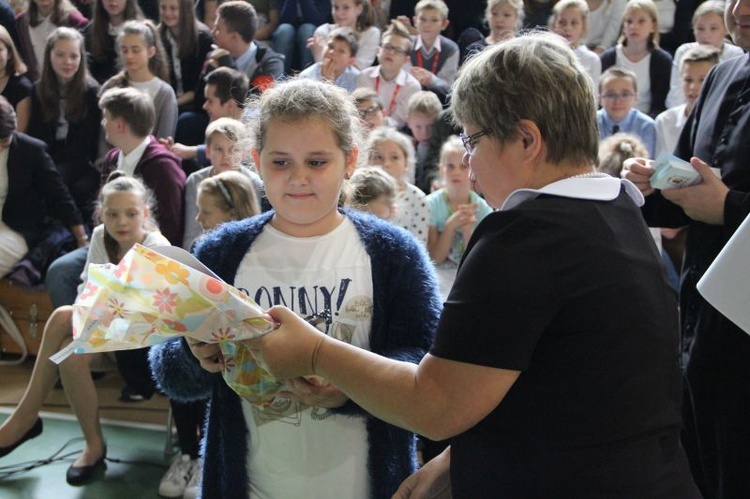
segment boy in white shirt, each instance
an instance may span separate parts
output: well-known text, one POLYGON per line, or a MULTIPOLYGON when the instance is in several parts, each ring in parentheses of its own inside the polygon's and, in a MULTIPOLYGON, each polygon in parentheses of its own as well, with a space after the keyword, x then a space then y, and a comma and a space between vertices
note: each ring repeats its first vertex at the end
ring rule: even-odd
POLYGON ((357 81, 357 87, 374 88, 379 95, 384 105, 385 114, 395 122, 396 126, 400 127, 405 124, 408 112, 408 103, 410 96, 422 89, 418 80, 408 72, 404 68, 412 48, 412 42, 407 28, 400 21, 392 21, 389 27, 383 35, 378 53, 379 65, 367 68, 362 71, 357 81))
POLYGON ((670 80, 670 89, 666 99, 668 109, 687 102, 681 87, 681 66, 680 62, 685 53, 693 47, 700 45, 715 47, 719 52, 719 62, 741 55, 745 52, 739 47, 727 42, 727 32, 724 21, 724 2, 720 0, 709 0, 699 5, 692 18, 693 33, 696 41, 683 44, 675 50, 670 80))
POLYGON ((704 80, 712 67, 720 61, 720 51, 712 46, 696 44, 684 53, 681 58, 679 75, 680 77, 681 93, 685 98, 685 103, 670 108, 658 115, 655 120, 656 132, 656 157, 663 152, 673 152, 686 122, 698 98, 704 80))

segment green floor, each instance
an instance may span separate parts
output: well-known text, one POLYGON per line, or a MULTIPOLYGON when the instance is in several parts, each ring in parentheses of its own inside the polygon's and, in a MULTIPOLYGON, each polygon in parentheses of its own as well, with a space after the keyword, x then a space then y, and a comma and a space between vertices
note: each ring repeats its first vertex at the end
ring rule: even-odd
MULTIPOLYGON (((117 425, 105 424, 104 431, 108 446, 108 458, 105 476, 83 487, 72 487, 65 482, 65 474, 67 469, 80 452, 83 446, 77 421, 55 415, 44 417, 44 432, 38 437, 22 445, 11 454, 0 459, 0 499, 82 499, 135 499, 157 497, 158 484, 170 461, 165 455, 166 431, 162 429, 128 427, 117 425), (29 470, 11 474, 10 471, 23 468, 35 462, 51 459, 70 439, 76 439, 58 454, 58 459, 29 470)), ((6 414, 0 414, 0 422, 6 418, 6 414)))

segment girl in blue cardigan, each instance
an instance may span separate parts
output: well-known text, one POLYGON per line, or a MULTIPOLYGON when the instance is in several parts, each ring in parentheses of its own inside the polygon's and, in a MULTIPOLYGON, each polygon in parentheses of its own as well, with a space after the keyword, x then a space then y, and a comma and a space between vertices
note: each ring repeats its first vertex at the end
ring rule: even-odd
MULTIPOLYGON (((431 343, 440 308, 433 268, 424 249, 409 233, 368 215, 338 209, 338 204, 344 182, 356 167, 359 140, 357 111, 344 91, 312 79, 287 81, 268 90, 260 97, 250 148, 274 210, 245 221, 228 223, 201 241, 195 251, 198 258, 228 282, 248 293, 264 309, 282 303, 332 337, 393 359, 418 363, 431 343)), ((219 375, 224 363, 216 345, 176 339, 152 350, 151 360, 155 378, 167 395, 187 401, 211 397, 203 449, 204 468, 201 487, 203 497, 241 498, 256 497, 390 497, 416 466, 414 435, 368 415, 326 380, 314 377, 292 379, 276 399, 264 407, 256 407, 236 396, 219 375)))

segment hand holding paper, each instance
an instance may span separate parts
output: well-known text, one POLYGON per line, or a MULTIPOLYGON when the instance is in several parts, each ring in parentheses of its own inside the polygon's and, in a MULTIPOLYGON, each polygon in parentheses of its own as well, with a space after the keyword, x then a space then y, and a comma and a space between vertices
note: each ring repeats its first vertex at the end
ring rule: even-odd
POLYGON ((73 307, 73 325, 74 343, 52 358, 59 362, 72 352, 81 353, 133 349, 154 345, 174 336, 185 336, 191 344, 191 350, 198 355, 204 368, 213 372, 221 371, 227 384, 249 402, 261 405, 272 401, 283 384, 261 369, 244 341, 271 332, 275 325, 269 316, 245 294, 223 282, 185 251, 175 247, 151 249, 136 244, 117 265, 90 265, 86 285, 73 307))

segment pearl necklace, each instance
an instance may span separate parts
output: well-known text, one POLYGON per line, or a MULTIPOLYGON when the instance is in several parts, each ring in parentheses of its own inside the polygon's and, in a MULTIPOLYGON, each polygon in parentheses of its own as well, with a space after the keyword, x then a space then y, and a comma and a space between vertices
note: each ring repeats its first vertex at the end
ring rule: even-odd
POLYGON ((568 177, 565 179, 587 178, 603 178, 610 177, 610 176, 604 173, 598 172, 592 172, 588 173, 580 174, 568 177))

